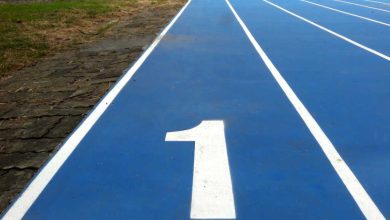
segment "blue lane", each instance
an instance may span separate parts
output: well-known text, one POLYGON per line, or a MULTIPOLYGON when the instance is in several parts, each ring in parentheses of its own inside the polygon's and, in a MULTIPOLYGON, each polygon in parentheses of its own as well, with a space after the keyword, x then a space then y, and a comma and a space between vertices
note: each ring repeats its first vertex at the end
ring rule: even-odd
POLYGON ((339 151, 342 156, 385 216, 390 216, 390 110, 390 63, 359 48, 327 33, 311 25, 289 15, 261 1, 255 0, 240 1, 232 0, 233 5, 255 37, 262 46, 273 62, 315 118, 339 151))
POLYGON ((364 5, 371 7, 379 8, 382 9, 386 10, 390 10, 390 1, 386 0, 378 0, 380 1, 374 0, 370 1, 362 0, 355 0, 351 2, 364 5), (380 3, 381 2, 383 3, 380 3))
POLYGON ((380 1, 374 0, 370 1, 362 0, 356 0, 352 2, 365 5, 372 7, 374 7, 381 8, 386 10, 390 10, 390 1, 386 0, 378 0, 380 1))
MULTIPOLYGON (((331 0, 313 0, 313 2, 314 2, 325 5, 341 10, 367 17, 378 20, 388 23, 390 23, 390 13, 389 13, 382 11, 372 9, 358 6, 335 1, 331 0)), ((377 8, 388 10, 390 10, 389 7, 387 7, 372 3, 360 0, 346 0, 346 1, 377 8)))
MULTIPOLYGON (((297 0, 287 1, 276 0, 278 1, 272 1, 292 12, 323 26, 368 47, 378 51, 390 57, 390 33, 390 29, 389 27, 347 15, 336 12, 297 0)), ((309 0, 309 1, 321 4, 342 10, 337 6, 331 3, 334 1, 327 1, 309 0)), ((355 13, 349 9, 344 10, 353 13, 355 13)), ((386 22, 385 19, 380 21, 386 22)))
POLYGON ((356 0, 352 2, 360 4, 362 4, 374 7, 382 8, 388 10, 390 7, 390 1, 386 0, 378 0, 380 1, 374 0, 370 1, 362 0, 356 0), (381 2, 383 3, 380 3, 381 2), (385 5, 386 4, 388 5, 385 5))
POLYGON ((194 145, 190 142, 164 142, 165 132, 191 128, 206 119, 221 119, 225 121, 227 145, 238 219, 289 219, 293 218, 308 219, 363 219, 362 214, 317 144, 260 59, 223 0, 194 0, 148 59, 71 155, 27 213, 26 219, 122 219, 189 219, 192 182, 194 145))

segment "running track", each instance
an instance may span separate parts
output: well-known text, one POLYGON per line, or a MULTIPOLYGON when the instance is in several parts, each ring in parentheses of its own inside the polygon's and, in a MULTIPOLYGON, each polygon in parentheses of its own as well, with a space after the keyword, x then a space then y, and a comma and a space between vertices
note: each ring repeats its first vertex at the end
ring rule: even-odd
POLYGON ((13 204, 3 215, 3 219, 238 219, 383 219, 390 216, 390 31, 390 0, 345 0, 341 1, 327 0, 193 0, 188 2, 139 60, 134 64, 80 125, 13 204))

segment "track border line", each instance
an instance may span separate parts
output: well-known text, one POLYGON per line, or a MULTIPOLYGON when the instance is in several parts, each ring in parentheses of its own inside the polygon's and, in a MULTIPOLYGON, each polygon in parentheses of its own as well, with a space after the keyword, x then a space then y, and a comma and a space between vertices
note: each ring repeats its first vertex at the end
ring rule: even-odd
POLYGON ((366 17, 355 14, 349 12, 343 11, 338 9, 323 5, 313 2, 306 0, 300 0, 303 2, 313 5, 323 8, 325 8, 332 11, 339 12, 339 13, 348 15, 359 18, 365 20, 380 24, 389 27, 390 25, 390 24, 380 21, 366 17))
POLYGON ((329 161, 353 198, 367 219, 385 219, 383 215, 366 191, 357 178, 338 152, 335 147, 319 125, 283 77, 254 37, 228 0, 225 0, 240 25, 251 43, 281 88, 305 124, 320 146, 329 161))
POLYGON ((359 4, 351 2, 340 0, 334 0, 332 1, 340 2, 346 4, 348 4, 362 7, 371 9, 385 12, 389 13, 390 11, 388 10, 383 9, 370 6, 359 4))
POLYGON ((376 3, 381 4, 388 6, 390 6, 390 4, 388 3, 378 1, 372 0, 364 0, 364 1, 376 3))
POLYGON ((262 0, 265 2, 285 12, 286 13, 291 15, 312 25, 320 29, 346 41, 358 47, 382 58, 388 61, 390 61, 390 57, 375 50, 361 44, 353 40, 348 38, 329 29, 325 27, 307 19, 288 10, 278 5, 267 0, 262 0))
POLYGON ((187 2, 147 49, 138 59, 133 65, 119 80, 99 102, 83 121, 79 125, 61 146, 49 161, 40 170, 25 189, 20 195, 3 214, 2 220, 9 220, 22 219, 27 212, 57 172, 87 134, 100 117, 110 105, 132 77, 137 71, 177 20, 191 2, 193 0, 188 0, 187 2))

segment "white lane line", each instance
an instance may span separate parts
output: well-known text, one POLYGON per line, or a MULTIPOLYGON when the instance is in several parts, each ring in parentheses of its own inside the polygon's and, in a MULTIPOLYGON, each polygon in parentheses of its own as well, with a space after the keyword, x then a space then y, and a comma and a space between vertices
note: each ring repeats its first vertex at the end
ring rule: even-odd
POLYGON ((388 3, 386 3, 378 1, 368 0, 364 0, 364 1, 376 3, 381 4, 388 6, 390 6, 390 4, 388 3))
POLYGON ((376 20, 362 16, 347 12, 330 7, 316 3, 305 0, 300 0, 303 2, 305 2, 309 4, 315 5, 319 7, 325 8, 330 10, 335 11, 340 13, 349 15, 355 17, 363 19, 369 21, 377 23, 382 25, 389 26, 390 26, 390 24, 376 20))
POLYGON ((148 57, 184 11, 192 0, 189 0, 172 20, 159 35, 143 54, 104 97, 95 108, 66 141, 58 151, 42 169, 36 177, 32 181, 20 196, 6 212, 2 219, 5 220, 9 220, 22 219, 25 214, 54 176, 81 141, 112 102, 148 57))
POLYGON ((226 0, 227 3, 234 15, 252 44, 267 67, 285 94, 300 116, 318 143, 328 159, 352 196, 359 207, 367 219, 385 219, 382 214, 351 170, 339 154, 334 146, 313 117, 303 104, 272 62, 256 40, 228 0, 226 0))
POLYGON ((387 10, 379 8, 369 6, 355 3, 350 2, 341 0, 332 0, 334 1, 343 3, 348 4, 354 5, 367 8, 375 10, 377 10, 385 12, 390 12, 389 10, 387 10))
POLYGON ((367 47, 361 44, 342 35, 335 32, 316 23, 307 19, 292 12, 280 6, 266 0, 263 1, 287 13, 304 21, 331 34, 348 42, 360 48, 365 50, 382 58, 388 61, 390 60, 390 57, 375 50, 367 47))

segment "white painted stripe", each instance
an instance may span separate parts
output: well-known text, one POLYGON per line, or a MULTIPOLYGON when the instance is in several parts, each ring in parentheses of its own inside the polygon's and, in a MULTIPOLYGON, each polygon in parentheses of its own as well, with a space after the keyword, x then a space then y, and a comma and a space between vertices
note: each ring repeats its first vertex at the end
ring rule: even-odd
POLYGON ((343 3, 348 4, 354 5, 367 8, 380 11, 386 12, 390 12, 389 10, 387 10, 379 8, 369 6, 355 3, 350 2, 341 0, 332 0, 334 1, 343 3))
POLYGON ((47 185, 81 141, 108 107, 113 101, 123 88, 136 72, 162 39, 177 20, 190 3, 192 1, 189 0, 185 5, 159 35, 143 54, 106 95, 82 123, 66 141, 57 152, 32 181, 20 196, 7 211, 3 217, 3 220, 14 220, 22 218, 47 185))
POLYGON ((375 50, 367 47, 342 35, 335 32, 316 23, 307 19, 292 12, 280 6, 266 0, 263 1, 287 13, 304 21, 333 35, 350 43, 373 54, 374 54, 388 61, 390 60, 390 57, 375 50))
POLYGON ((195 127, 191 129, 181 131, 167 132, 165 141, 195 141, 194 163, 192 192, 191 207, 191 211, 190 215, 191 219, 236 219, 234 199, 226 143, 224 127, 224 122, 221 120, 205 120, 195 127))
POLYGON ((346 163, 341 157, 334 146, 313 117, 303 104, 272 62, 256 40, 228 0, 226 0, 227 3, 234 15, 252 44, 267 67, 283 91, 298 113, 308 128, 319 144, 324 153, 345 185, 366 218, 371 219, 385 219, 382 214, 358 180, 346 163))
POLYGON ((390 4, 388 3, 386 3, 378 1, 369 0, 365 0, 365 1, 370 2, 381 4, 388 6, 390 6, 390 4))
POLYGON ((390 26, 390 24, 376 20, 369 18, 358 15, 351 13, 340 10, 330 7, 316 3, 304 0, 300 0, 303 2, 305 2, 314 5, 324 8, 334 11, 344 14, 346 14, 355 17, 363 19, 369 21, 377 23, 382 25, 389 26, 390 26))

